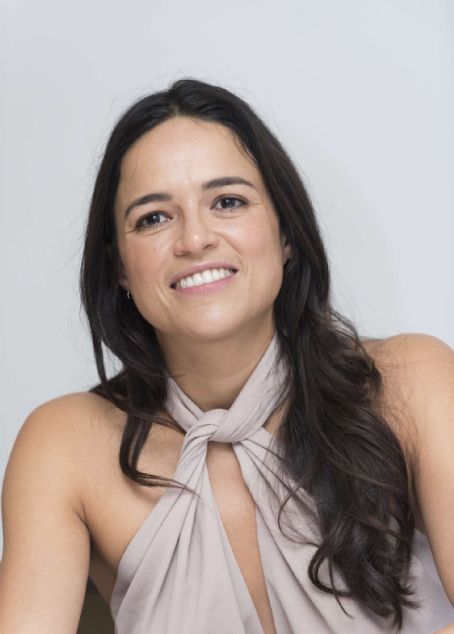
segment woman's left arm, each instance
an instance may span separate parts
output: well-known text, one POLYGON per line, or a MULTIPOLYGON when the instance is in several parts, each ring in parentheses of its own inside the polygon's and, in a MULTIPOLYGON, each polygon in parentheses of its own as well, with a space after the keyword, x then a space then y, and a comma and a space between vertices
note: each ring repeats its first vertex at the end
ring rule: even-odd
MULTIPOLYGON (((415 451, 413 471, 415 487, 419 508, 438 572, 445 591, 450 600, 454 605, 454 351, 445 343, 439 339, 430 335, 409 333, 398 337, 399 359, 401 363, 401 378, 406 396, 406 405, 413 424, 411 434, 415 451)), ((454 622, 436 634, 454 634, 454 622)))

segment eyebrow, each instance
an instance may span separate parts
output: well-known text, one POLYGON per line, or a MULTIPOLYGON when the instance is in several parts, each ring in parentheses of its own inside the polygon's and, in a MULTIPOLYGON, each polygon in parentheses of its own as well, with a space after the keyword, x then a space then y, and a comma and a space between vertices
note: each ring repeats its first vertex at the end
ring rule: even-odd
MULTIPOLYGON (((256 190, 256 187, 250 181, 238 176, 225 176, 209 180, 201 185, 201 189, 204 191, 211 189, 227 186, 229 185, 242 184, 249 186, 256 190)), ((160 192, 146 194, 134 200, 126 208, 124 216, 126 219, 131 211, 134 207, 157 201, 168 201, 172 200, 171 194, 160 192)))

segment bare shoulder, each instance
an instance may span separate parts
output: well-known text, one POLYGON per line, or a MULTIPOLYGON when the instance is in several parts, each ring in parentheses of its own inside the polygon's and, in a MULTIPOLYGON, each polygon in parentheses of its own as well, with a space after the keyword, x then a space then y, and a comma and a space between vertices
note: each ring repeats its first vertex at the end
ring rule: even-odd
POLYGON ((22 462, 29 455, 31 462, 38 453, 57 469, 60 477, 65 483, 80 516, 85 522, 85 516, 83 500, 88 480, 93 476, 93 471, 102 459, 103 452, 117 447, 124 423, 125 415, 107 400, 95 394, 87 392, 75 392, 66 394, 40 404, 28 415, 18 432, 10 459, 11 464, 19 455, 22 462))
POLYGON ((88 491, 96 475, 95 466, 105 453, 103 439, 108 438, 105 430, 116 421, 115 411, 101 398, 86 392, 66 395, 41 404, 28 415, 18 432, 7 464, 2 490, 2 517, 4 544, 0 578, 0 631, 5 632, 75 632, 82 608, 90 562, 90 547, 91 535, 85 512, 84 491, 88 491))
MULTIPOLYGON (((49 442, 53 442, 55 447, 68 448, 76 452, 81 442, 85 451, 87 435, 98 434, 105 434, 108 429, 113 433, 121 428, 124 422, 125 415, 107 400, 93 393, 87 392, 75 392, 60 396, 39 405, 29 414, 19 430, 16 442, 28 438, 31 442, 40 438, 46 438, 49 442)), ((97 446, 93 441, 93 447, 97 446)))
POLYGON ((409 333, 390 338, 382 345, 377 357, 377 364, 384 377, 386 398, 398 413, 394 420, 395 428, 404 448, 412 450, 410 463, 416 497, 416 507, 429 542, 443 587, 450 600, 454 603, 454 542, 452 538, 454 521, 454 351, 448 344, 436 337, 427 334, 409 333))
POLYGON ((368 350, 372 355, 377 357, 378 361, 384 362, 388 365, 401 366, 405 366, 412 365, 416 362, 427 362, 448 352, 452 352, 452 348, 442 340, 435 336, 423 333, 402 333, 397 335, 381 339, 367 339, 363 342, 368 350))
MULTIPOLYGON (((384 381, 389 387, 393 386, 405 396, 410 396, 418 386, 422 387, 427 386, 427 382, 432 376, 436 383, 444 378, 451 378, 454 364, 454 352, 448 344, 434 336, 422 333, 403 333, 385 339, 365 341, 365 347, 374 360, 382 375, 384 381)), ((392 398, 392 392, 388 395, 392 398)))
POLYGON ((60 396, 45 402, 35 408, 27 418, 23 426, 36 425, 56 427, 63 433, 71 434, 71 432, 78 429, 85 422, 92 426, 108 419, 113 423, 118 421, 121 417, 118 409, 112 403, 98 395, 90 392, 75 392, 60 396))
POLYGON ((364 344, 367 351, 372 357, 383 378, 382 411, 404 444, 411 447, 421 444, 423 435, 431 430, 426 426, 440 417, 433 416, 434 409, 438 409, 454 397, 454 352, 449 345, 437 337, 423 333, 404 333, 384 339, 365 341, 364 344))

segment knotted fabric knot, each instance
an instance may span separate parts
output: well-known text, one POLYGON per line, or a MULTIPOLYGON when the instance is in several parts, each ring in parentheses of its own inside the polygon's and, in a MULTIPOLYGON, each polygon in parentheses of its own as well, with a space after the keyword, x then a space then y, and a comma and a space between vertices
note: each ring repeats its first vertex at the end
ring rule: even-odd
POLYGON ((195 424, 188 429, 187 434, 193 438, 204 438, 206 442, 213 441, 227 443, 232 443, 244 440, 250 435, 249 431, 242 428, 235 424, 229 415, 229 410, 221 409, 213 409, 202 414, 195 424))
POLYGON ((228 433, 228 429, 223 428, 223 420, 228 411, 223 409, 213 409, 202 414, 195 424, 188 429, 187 435, 193 438, 202 438, 207 442, 211 441, 224 442, 234 442, 234 440, 230 438, 231 434, 228 433))
POLYGON ((217 408, 205 412, 201 410, 181 388, 173 378, 168 377, 168 392, 166 408, 187 432, 186 446, 191 445, 190 440, 197 440, 199 444, 202 438, 207 442, 212 441, 234 443, 243 441, 251 437, 261 428, 277 406, 279 400, 282 396, 282 391, 288 381, 285 362, 279 355, 279 342, 275 333, 265 353, 230 408, 226 409, 217 408))

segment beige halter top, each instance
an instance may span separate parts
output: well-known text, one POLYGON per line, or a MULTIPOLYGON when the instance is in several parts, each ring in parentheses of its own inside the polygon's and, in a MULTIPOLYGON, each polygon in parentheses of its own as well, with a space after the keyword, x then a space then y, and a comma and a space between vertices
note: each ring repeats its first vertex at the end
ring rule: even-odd
MULTIPOLYGON (((274 498, 282 502, 288 489, 282 486, 275 444, 277 440, 263 426, 275 408, 287 379, 276 332, 266 351, 229 410, 215 409, 203 412, 170 377, 166 409, 186 432, 174 479, 198 491, 200 499, 190 492, 168 487, 128 545, 120 561, 110 606, 117 634, 263 634, 263 630, 255 607, 229 542, 211 489, 205 461, 208 440, 231 443, 246 483, 255 502, 258 540, 266 585, 278 634, 373 634, 394 631, 389 621, 375 615, 352 600, 341 599, 351 618, 342 611, 334 597, 317 589, 308 579, 307 568, 316 547, 307 543, 296 543, 282 534, 277 524, 277 506, 272 504, 266 485, 270 486, 274 498)), ((412 566, 417 594, 423 605, 417 610, 406 610, 402 632, 409 634, 431 634, 454 620, 454 610, 442 588, 426 537, 416 530, 412 566)), ((291 521, 302 525, 306 532, 312 530, 299 509, 291 521)), ((292 510, 290 500, 283 515, 292 510)))

